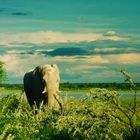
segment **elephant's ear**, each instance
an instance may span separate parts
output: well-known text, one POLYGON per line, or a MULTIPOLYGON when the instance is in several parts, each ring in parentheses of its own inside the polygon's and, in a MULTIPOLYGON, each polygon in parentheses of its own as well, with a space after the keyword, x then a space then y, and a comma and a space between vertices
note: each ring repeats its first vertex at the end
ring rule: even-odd
POLYGON ((37 66, 34 70, 33 74, 36 76, 42 76, 42 67, 41 66, 37 66))

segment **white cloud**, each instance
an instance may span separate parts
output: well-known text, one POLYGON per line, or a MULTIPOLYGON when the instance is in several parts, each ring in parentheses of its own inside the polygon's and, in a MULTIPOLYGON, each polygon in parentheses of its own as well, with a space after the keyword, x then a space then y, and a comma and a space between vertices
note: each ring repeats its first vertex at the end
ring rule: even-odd
POLYGON ((54 57, 55 60, 59 62, 75 62, 79 60, 79 59, 74 56, 58 56, 54 57))
MULTIPOLYGON (((38 55, 31 55, 27 54, 25 55, 15 54, 11 52, 11 53, 3 55, 0 56, 0 60, 4 62, 7 70, 8 72, 8 74, 12 74, 13 75, 16 77, 23 77, 24 74, 31 69, 39 65, 46 64, 50 64, 55 63, 59 65, 60 64, 62 65, 63 62, 65 62, 68 64, 67 67, 61 68, 62 72, 74 74, 78 73, 78 71, 82 72, 86 72, 86 70, 89 74, 88 70, 91 69, 102 68, 106 68, 104 67, 95 65, 93 66, 88 65, 91 64, 98 64, 107 63, 107 61, 99 56, 89 57, 82 58, 78 58, 71 56, 69 57, 65 56, 49 57, 38 55), (79 64, 79 66, 76 65, 79 64)), ((10 75, 9 76, 10 78, 10 75)))
POLYGON ((118 48, 96 48, 95 47, 94 52, 110 52, 115 51, 120 49, 118 48))
POLYGON ((45 64, 49 64, 60 63, 65 61, 71 63, 75 62, 75 59, 73 57, 69 59, 68 57, 48 57, 40 55, 33 55, 27 54, 23 56, 19 54, 15 54, 11 52, 9 54, 1 55, 0 57, 0 61, 4 62, 5 64, 5 68, 7 69, 8 73, 12 73, 16 76, 23 76, 25 73, 26 72, 35 67, 39 65, 45 64))
POLYGON ((17 52, 17 50, 8 50, 7 53, 10 54, 16 54, 17 52))
POLYGON ((79 58, 75 56, 57 56, 52 58, 56 60, 54 61, 61 62, 67 62, 72 63, 77 62, 89 64, 102 64, 109 63, 109 60, 108 59, 103 57, 99 55, 96 55, 92 56, 85 56, 81 58, 79 58))
POLYGON ((102 35, 104 34, 90 33, 66 33, 62 32, 44 31, 39 31, 37 32, 22 33, 12 34, 5 34, 1 33, 0 36, 0 45, 7 45, 9 47, 18 47, 20 46, 16 44, 25 43, 37 44, 48 43, 61 43, 74 42, 78 42, 87 41, 87 42, 99 40, 111 40, 115 41, 126 40, 126 38, 118 36, 119 35, 113 34, 113 30, 110 36, 102 35))
POLYGON ((91 69, 104 68, 108 68, 106 66, 102 66, 92 65, 81 65, 77 66, 73 69, 78 70, 82 70, 85 69, 83 70, 87 69, 91 69))
POLYGON ((105 34, 111 36, 117 35, 116 34, 116 32, 114 31, 109 31, 105 34))
POLYGON ((132 48, 128 47, 128 48, 123 47, 125 48, 95 48, 94 51, 96 53, 102 53, 100 54, 105 53, 107 55, 108 54, 110 54, 113 53, 111 54, 116 53, 116 55, 130 53, 137 52, 138 49, 134 48, 130 47, 132 48))
POLYGON ((129 54, 124 54, 110 55, 109 55, 104 58, 108 59, 108 61, 120 64, 133 64, 140 63, 140 53, 127 53, 129 54))
MULTIPOLYGON (((41 57, 30 55, 26 55, 26 56, 25 60, 24 58, 21 58, 21 55, 15 54, 8 54, 0 56, 0 60, 4 62, 5 63, 5 67, 9 73, 12 73, 17 76, 23 76, 23 74, 34 66, 36 66, 38 64, 38 60, 40 64, 41 58, 41 57)), ((44 59, 43 62, 45 61, 44 59)))
POLYGON ((23 77, 24 74, 29 70, 37 66, 38 65, 46 64, 50 64, 55 63, 61 66, 60 69, 61 74, 65 73, 66 74, 76 75, 77 74, 84 74, 89 76, 92 73, 94 73, 94 70, 97 69, 102 69, 102 72, 98 73, 95 72, 97 74, 92 77, 101 77, 101 75, 108 77, 110 74, 112 78, 115 74, 114 72, 110 72, 108 66, 105 65, 108 64, 116 64, 116 67, 120 65, 118 64, 139 64, 140 62, 140 53, 119 54, 115 55, 104 55, 100 56, 100 55, 81 57, 80 58, 72 56, 67 57, 67 56, 48 57, 39 55, 33 55, 25 54, 27 55, 13 54, 11 51, 11 53, 3 55, 0 56, 0 61, 2 61, 7 65, 5 65, 8 72, 10 74, 15 77, 23 77), (63 67, 63 63, 64 61, 64 65, 63 67), (92 71, 93 68, 93 72, 92 71))
POLYGON ((117 41, 122 41, 127 39, 128 38, 124 38, 116 35, 117 36, 108 36, 104 37, 104 40, 108 40, 117 41))
POLYGON ((34 51, 34 54, 39 54, 43 56, 45 56, 45 54, 41 53, 45 51, 50 52, 55 50, 53 49, 38 49, 34 51))
POLYGON ((109 63, 109 60, 105 58, 103 58, 103 57, 99 55, 94 55, 96 56, 89 56, 82 60, 85 61, 83 62, 94 64, 104 64, 102 63, 106 64, 104 63, 109 63))
POLYGON ((6 68, 8 72, 10 72, 14 73, 18 75, 22 75, 20 74, 22 73, 20 68, 21 64, 20 65, 20 60, 17 55, 13 54, 12 55, 8 54, 5 55, 1 56, 0 55, 0 60, 4 62, 5 64, 5 68, 6 68))
POLYGON ((13 55, 17 54, 26 53, 26 50, 9 50, 8 49, 7 54, 15 54, 13 55))
POLYGON ((103 36, 105 36, 105 40, 121 41, 129 39, 128 38, 118 35, 115 31, 110 31, 106 32, 107 33, 103 36))
POLYGON ((76 67, 72 67, 73 72, 74 71, 87 70, 91 69, 104 68, 108 68, 105 66, 100 66, 96 64, 106 64, 113 63, 117 65, 118 64, 136 64, 140 63, 140 54, 136 53, 123 54, 115 55, 104 55, 102 56, 98 55, 92 56, 88 56, 83 58, 79 58, 71 56, 72 57, 63 56, 51 57, 47 57, 39 55, 25 55, 21 57, 21 55, 19 54, 14 54, 10 53, 12 54, 8 54, 2 55, 0 57, 0 61, 2 61, 5 63, 6 69, 10 72, 14 73, 16 75, 23 76, 24 73, 29 70, 33 68, 38 65, 44 64, 61 63, 65 62, 67 63, 69 67, 68 69, 70 69, 71 68, 71 64, 76 67), (80 65, 77 65, 78 64, 80 65))
POLYGON ((96 73, 95 77, 101 77, 101 75, 104 77, 111 77, 109 76, 114 77, 118 77, 119 76, 119 72, 118 71, 106 70, 105 71, 99 72, 96 73))
POLYGON ((80 60, 84 62, 86 63, 95 64, 105 64, 109 63, 120 64, 136 64, 140 63, 140 53, 125 53, 127 54, 123 54, 107 55, 101 55, 89 56, 83 59, 80 60))
POLYGON ((82 73, 87 74, 92 73, 91 70, 98 69, 105 69, 109 68, 105 66, 93 65, 88 65, 85 64, 81 65, 76 65, 72 67, 66 69, 66 72, 69 73, 82 73))

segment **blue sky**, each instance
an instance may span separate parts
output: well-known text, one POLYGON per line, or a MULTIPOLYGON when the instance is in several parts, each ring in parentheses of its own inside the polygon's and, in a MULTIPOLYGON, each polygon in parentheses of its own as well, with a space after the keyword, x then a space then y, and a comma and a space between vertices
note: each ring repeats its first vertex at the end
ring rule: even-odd
POLYGON ((0 60, 5 62, 5 66, 8 72, 9 83, 22 83, 22 79, 25 72, 41 64, 55 63, 59 66, 61 77, 61 82, 114 82, 123 82, 120 72, 119 74, 120 69, 128 70, 132 75, 135 82, 140 82, 140 11, 139 7, 140 3, 139 0, 105 0, 107 1, 99 0, 77 0, 79 1, 71 0, 22 0, 0 0, 0 60))

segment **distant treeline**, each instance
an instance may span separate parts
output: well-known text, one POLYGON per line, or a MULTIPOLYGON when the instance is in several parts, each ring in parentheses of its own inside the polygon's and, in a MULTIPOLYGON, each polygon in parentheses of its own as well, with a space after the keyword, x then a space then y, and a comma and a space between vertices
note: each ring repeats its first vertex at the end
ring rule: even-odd
MULTIPOLYGON (((60 85, 60 89, 67 90, 73 90, 78 89, 76 90, 80 89, 78 90, 84 89, 99 88, 105 88, 113 90, 128 90, 132 87, 130 87, 130 84, 126 83, 61 83, 60 85)), ((135 83, 137 89, 140 90, 140 83, 135 83)))
MULTIPOLYGON (((60 83, 60 90, 84 90, 88 89, 86 90, 93 88, 105 88, 113 90, 129 90, 131 88, 129 84, 127 83, 72 83, 66 82, 68 83, 60 83)), ((19 89, 23 90, 23 84, 0 84, 0 87, 4 87, 8 89, 19 89)), ((140 83, 135 83, 137 89, 140 90, 140 83)))

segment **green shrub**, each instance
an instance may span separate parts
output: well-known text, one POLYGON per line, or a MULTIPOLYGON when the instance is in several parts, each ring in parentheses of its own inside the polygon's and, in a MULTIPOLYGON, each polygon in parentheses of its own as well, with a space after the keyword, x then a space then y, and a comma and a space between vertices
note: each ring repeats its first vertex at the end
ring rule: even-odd
MULTIPOLYGON (((78 99, 63 99, 63 114, 60 110, 50 109, 43 106, 38 110, 36 116, 30 108, 24 95, 15 95, 6 97, 0 99, 0 139, 3 140, 11 139, 9 140, 15 139, 20 140, 18 139, 31 140, 29 139, 38 140, 82 140, 120 140, 125 139, 130 140, 134 134, 136 135, 135 139, 140 139, 140 121, 139 117, 140 115, 140 111, 136 110, 133 116, 132 115, 133 109, 127 105, 121 104, 121 100, 119 100, 117 91, 110 91, 106 89, 95 88, 90 90, 89 94, 87 94, 84 98, 78 99), (133 134, 132 128, 135 132, 133 134)), ((139 105, 136 107, 140 109, 139 105)))

